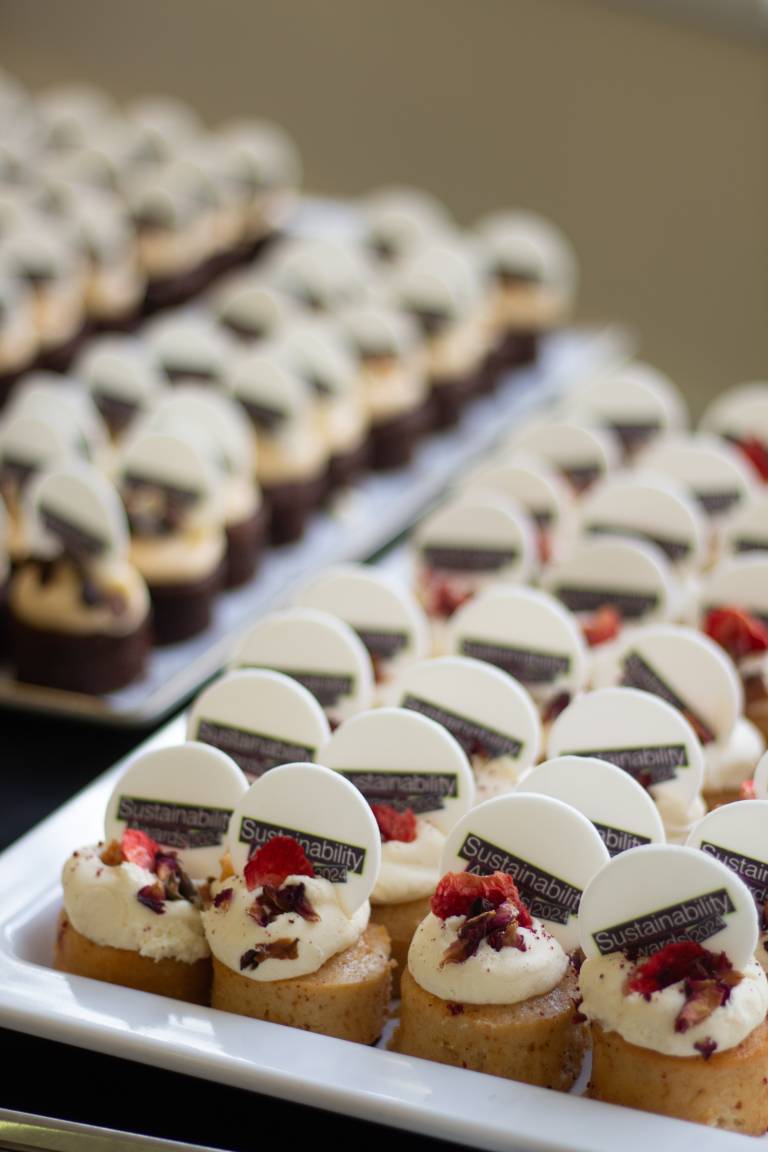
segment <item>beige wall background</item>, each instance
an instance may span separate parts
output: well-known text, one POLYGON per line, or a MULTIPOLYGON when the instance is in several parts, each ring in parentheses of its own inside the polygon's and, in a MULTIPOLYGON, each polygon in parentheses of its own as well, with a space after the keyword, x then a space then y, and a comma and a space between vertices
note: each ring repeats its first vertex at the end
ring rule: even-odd
POLYGON ((563 225, 578 250, 584 271, 579 314, 587 320, 621 319, 636 331, 643 355, 669 372, 685 389, 696 409, 722 386, 768 374, 768 53, 759 44, 597 0, 70 0, 0 0, 0 61, 34 88, 75 78, 91 78, 121 99, 152 91, 174 93, 191 101, 210 122, 249 110, 277 119, 291 131, 302 150, 310 189, 340 195, 361 193, 378 184, 406 181, 437 191, 464 223, 492 208, 508 204, 536 208, 563 225))

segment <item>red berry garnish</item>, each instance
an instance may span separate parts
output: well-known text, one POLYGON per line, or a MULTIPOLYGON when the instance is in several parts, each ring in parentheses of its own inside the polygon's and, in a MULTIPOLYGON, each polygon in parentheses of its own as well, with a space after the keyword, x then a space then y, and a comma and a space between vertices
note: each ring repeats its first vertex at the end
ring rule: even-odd
POLYGON ((618 637, 622 626, 622 617, 616 608, 611 605, 605 605, 581 624, 584 637, 589 647, 596 647, 618 637))
POLYGON ((467 872, 446 874, 440 881, 431 901, 431 909, 434 915, 443 920, 456 916, 476 915, 485 910, 482 906, 484 901, 489 908, 496 908, 507 901, 518 909, 518 923, 520 927, 531 927, 532 920, 520 897, 518 890, 511 876, 505 873, 497 872, 489 876, 480 876, 467 872))
POLYGON ((122 851, 125 859, 148 871, 155 872, 155 863, 157 855, 160 851, 160 846, 147 834, 137 829, 127 828, 123 831, 121 842, 122 851))
POLYGON ((316 872, 308 860, 302 847, 293 837, 281 835, 274 837, 256 851, 246 864, 244 871, 246 885, 249 891, 261 886, 269 885, 278 889, 288 876, 301 875, 312 877, 316 872))
POLYGON ((725 953, 713 953, 694 941, 672 942, 636 967, 627 981, 626 991, 639 993, 648 1001, 654 993, 675 984, 683 982, 684 1002, 675 1020, 675 1032, 683 1033, 707 1019, 729 999, 732 990, 741 980, 741 973, 735 972, 725 953))
POLYGON ((750 437, 736 442, 737 447, 757 472, 763 481, 768 482, 768 446, 760 440, 754 437, 750 437))
POLYGON ((739 790, 739 799, 744 800, 752 800, 757 799, 757 795, 754 780, 748 780, 741 783, 739 790))
POLYGON ((418 826, 415 814, 411 808, 400 811, 390 805, 373 803, 371 808, 377 822, 381 836, 383 842, 393 841, 412 842, 418 837, 418 826))
POLYGON ((713 639, 737 662, 752 654, 768 651, 768 627, 758 618, 739 608, 729 606, 710 611, 704 622, 704 631, 713 639))

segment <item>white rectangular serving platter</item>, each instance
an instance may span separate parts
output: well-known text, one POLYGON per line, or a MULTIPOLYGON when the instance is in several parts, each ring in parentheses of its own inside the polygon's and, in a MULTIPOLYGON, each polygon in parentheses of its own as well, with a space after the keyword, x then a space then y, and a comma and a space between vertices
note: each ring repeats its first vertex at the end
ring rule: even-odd
MULTIPOLYGON (((123 760, 0 856, 0 1026, 283 1099, 478 1148, 516 1152, 647 1152, 652 1148, 691 1152, 745 1152, 756 1144, 753 1139, 625 1109, 396 1054, 379 1047, 362 1046, 57 972, 50 967, 61 895, 59 877, 63 862, 76 847, 97 841, 103 834, 103 812, 123 760)), ((184 717, 177 717, 143 745, 143 749, 176 743, 184 738, 184 717)))
POLYGON ((458 473, 482 456, 511 425, 552 402, 575 373, 601 361, 622 338, 616 330, 600 331, 569 331, 545 341, 541 363, 533 369, 512 375, 493 395, 479 399, 465 415, 459 427, 423 442, 410 466, 395 473, 370 475, 358 486, 340 497, 332 507, 314 518, 304 538, 295 545, 268 551, 259 573, 249 585, 218 596, 212 627, 190 641, 151 651, 146 676, 128 688, 101 698, 22 684, 7 670, 0 671, 0 706, 90 719, 114 725, 145 726, 156 723, 176 709, 225 664, 237 638, 257 617, 288 602, 297 584, 326 565, 369 558, 410 527, 458 473))

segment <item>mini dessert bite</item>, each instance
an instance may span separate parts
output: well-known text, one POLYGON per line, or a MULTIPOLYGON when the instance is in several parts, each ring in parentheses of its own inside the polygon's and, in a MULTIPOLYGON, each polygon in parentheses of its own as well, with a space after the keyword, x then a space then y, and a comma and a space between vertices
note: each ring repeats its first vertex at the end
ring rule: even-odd
POLYGON ((196 698, 188 718, 188 738, 209 744, 227 753, 238 765, 249 780, 256 780, 277 766, 301 758, 302 762, 316 761, 318 751, 327 741, 330 731, 326 717, 316 699, 303 685, 283 674, 269 670, 240 669, 226 674, 217 679, 196 698))
POLYGON ((293 543, 303 535, 310 515, 320 504, 327 490, 328 450, 316 427, 310 389, 290 364, 285 352, 273 347, 243 352, 233 362, 227 381, 228 392, 239 401, 251 421, 256 451, 256 478, 263 492, 271 513, 271 541, 276 544, 293 543))
POLYGON ((114 197, 91 190, 85 192, 80 184, 71 186, 72 206, 72 224, 86 259, 84 302, 89 324, 98 330, 130 331, 137 324, 145 291, 145 279, 140 268, 136 240, 132 226, 125 210, 114 197))
POLYGON ((265 283, 261 274, 256 275, 253 271, 246 271, 231 277, 216 291, 212 301, 213 309, 219 325, 231 336, 246 347, 275 338, 279 338, 301 313, 292 299, 277 288, 265 283))
POLYGON ((428 425, 429 394, 425 377, 416 355, 418 339, 417 329, 410 318, 389 306, 363 304, 343 311, 339 317, 340 328, 359 363, 358 385, 362 395, 370 426, 369 457, 373 470, 391 470, 406 466, 411 462, 418 442, 428 425))
POLYGON ((693 727, 702 745, 705 769, 703 796, 709 809, 738 800, 742 783, 752 778, 756 764, 765 748, 765 741, 756 727, 743 716, 744 698, 742 686, 733 663, 711 639, 692 629, 670 625, 653 625, 638 629, 628 637, 620 637, 607 658, 596 669, 594 687, 617 685, 636 688, 659 696, 681 712, 693 727))
POLYGON ((447 730, 457 741, 468 758, 473 774, 478 801, 512 790, 518 781, 537 760, 541 749, 541 729, 534 704, 525 689, 508 674, 479 660, 455 656, 422 661, 403 671, 391 689, 392 702, 400 707, 431 719, 447 730))
POLYGON ((85 263, 74 244, 41 216, 12 229, 3 241, 3 255, 14 274, 31 288, 34 302, 34 319, 38 348, 38 367, 65 372, 80 347, 84 332, 85 263))
POLYGON ((4 265, 0 269, 0 407, 4 403, 16 382, 33 364, 37 355, 38 343, 35 321, 34 299, 32 291, 24 281, 4 265))
POLYGON ((743 684, 746 716, 768 740, 768 593, 765 586, 768 573, 768 555, 756 551, 724 560, 711 574, 702 587, 699 620, 701 628, 723 648, 735 664, 743 684))
POLYGON ((617 857, 591 882, 581 902, 581 941, 586 957, 580 972, 581 1012, 591 1021, 593 1060, 589 1094, 600 1100, 756 1136, 768 1129, 768 1099, 764 1084, 768 1068, 768 980, 754 956, 758 930, 754 901, 745 884, 717 860, 691 848, 656 845, 631 850, 617 857))
POLYGON ((392 945, 396 995, 401 974, 405 969, 410 943, 417 927, 429 910, 429 901, 438 883, 440 858, 447 833, 475 802, 475 788, 468 762, 458 743, 440 726, 425 717, 397 708, 382 708, 359 715, 343 724, 320 751, 320 761, 349 780, 369 802, 381 835, 381 869, 371 896, 371 921, 386 928, 392 945))
POLYGON ((210 1002, 211 963, 201 919, 207 878, 216 866, 225 838, 230 815, 248 785, 237 768, 224 754, 194 743, 142 752, 131 761, 118 780, 107 807, 105 841, 75 851, 63 868, 63 904, 55 950, 55 966, 58 970, 200 1004, 210 1002))
POLYGON ((448 650, 457 657, 470 657, 493 666, 517 681, 533 700, 545 732, 573 698, 587 686, 589 671, 589 658, 584 639, 575 618, 552 596, 536 589, 491 587, 464 606, 453 617, 449 627, 448 650))
POLYGON ((371 708, 373 700, 373 667, 367 651, 358 636, 346 623, 329 613, 308 609, 293 608, 269 614, 250 628, 240 640, 230 663, 231 668, 265 668, 280 672, 296 680, 314 695, 324 711, 332 731, 352 716, 371 708))
POLYGON ((167 381, 159 361, 145 342, 130 336, 107 335, 91 340, 75 364, 76 375, 83 381, 108 429, 113 443, 119 443, 134 426, 137 420, 151 410, 167 381))
POLYGON ((42 420, 55 426, 65 440, 71 453, 88 460, 95 461, 108 441, 108 431, 95 405, 80 381, 74 377, 46 371, 29 373, 15 388, 8 407, 8 417, 22 416, 42 420))
POLYGON ((16 569, 10 588, 11 641, 13 663, 18 680, 58 689, 93 694, 112 693, 129 684, 142 673, 150 642, 150 600, 145 582, 129 557, 128 525, 117 492, 91 465, 74 463, 36 477, 26 494, 24 511, 28 526, 29 557, 16 569))
POLYGON ((567 1092, 577 1079, 587 1043, 586 1030, 578 1009, 577 977, 567 952, 576 945, 576 918, 583 888, 609 857, 594 827, 580 813, 546 796, 500 796, 474 809, 455 826, 445 845, 441 867, 444 874, 431 901, 431 910, 415 931, 401 985, 401 1021, 391 1045, 395 1051, 567 1092))
POLYGON ((719 395, 713 403, 708 406, 701 419, 699 427, 720 437, 737 448, 757 472, 763 481, 768 481, 768 385, 762 381, 743 384, 729 389, 719 395))
POLYGON ((694 825, 706 812, 702 794, 704 760, 700 742, 689 722, 676 708, 659 697, 635 688, 620 687, 601 689, 578 696, 555 721, 549 734, 548 753, 550 757, 573 755, 606 760, 627 772, 648 791, 658 807, 669 842, 684 842, 694 825))
POLYGON ((144 427, 186 437, 201 448, 218 474, 227 544, 225 560, 224 587, 239 587, 252 579, 260 563, 268 528, 268 511, 254 476, 255 468, 253 443, 247 418, 238 404, 229 397, 198 385, 180 385, 160 399, 144 427))
POLYGON ((222 160, 222 173, 238 188, 243 230, 243 258, 253 258, 270 239, 284 229, 295 209, 300 191, 302 175, 301 159, 293 141, 280 126, 264 120, 240 120, 224 126, 219 132, 222 160))
POLYGON ((327 323, 309 320, 291 327, 283 337, 282 343, 289 361, 313 391, 315 399, 315 420, 318 432, 327 449, 329 458, 328 477, 330 490, 347 487, 359 479, 368 462, 368 420, 361 394, 357 386, 355 363, 339 334, 327 323))
POLYGON ((446 208, 434 195, 419 189, 406 187, 381 188, 368 196, 362 204, 364 241, 369 251, 384 265, 398 264, 428 241, 452 234, 454 227, 446 208))
POLYGON ((580 497, 599 480, 604 478, 619 465, 619 452, 615 439, 602 428, 589 427, 570 421, 534 420, 513 432, 506 445, 512 450, 539 457, 566 480, 575 496, 580 497))
POLYGON ((203 313, 178 311, 158 318, 148 325, 144 333, 148 346, 168 380, 172 385, 193 384, 217 389, 222 388, 230 369, 234 348, 224 332, 219 329, 210 317, 203 313))
POLYGON ((204 455, 190 440, 150 431, 131 437, 120 453, 117 468, 118 482, 131 526, 131 559, 148 583, 153 609, 153 637, 157 644, 175 643, 193 637, 210 626, 215 600, 225 573, 226 537, 223 524, 223 499, 219 477, 204 455))
POLYGON ((19 414, 7 413, 0 423, 0 490, 7 515, 6 544, 12 564, 16 567, 29 556, 28 526, 24 512, 24 493, 34 476, 44 471, 58 468, 77 456, 56 422, 19 414))
POLYGON ((417 360, 429 386, 431 427, 438 430, 454 426, 479 386, 481 366, 486 349, 481 316, 479 283, 469 256, 456 242, 442 242, 418 249, 396 274, 392 289, 394 303, 414 319, 420 330, 422 339, 417 360))
POLYGON ((450 620, 461 606, 492 584, 500 585, 522 583, 530 579, 537 567, 536 547, 533 526, 524 514, 491 494, 485 497, 468 495, 443 505, 420 522, 412 536, 415 592, 430 621, 433 654, 438 655, 446 651, 450 620))
POLYGON ((628 774, 609 762, 592 757, 561 756, 541 762, 525 774, 517 785, 516 791, 544 795, 563 802, 580 812, 594 825, 611 857, 633 848, 652 843, 664 843, 666 839, 663 824, 658 810, 649 793, 628 774))
POLYGON ((378 1039, 385 1021, 391 986, 389 943, 385 929, 369 923, 369 898, 380 863, 379 833, 373 816, 360 792, 336 773, 317 765, 286 764, 258 779, 235 809, 230 826, 230 852, 233 872, 212 885, 212 903, 202 916, 213 959, 212 1007, 369 1045, 378 1039))
POLYGON ((371 271, 365 253, 349 244, 332 238, 313 236, 297 236, 280 245, 265 270, 266 279, 291 297, 297 304, 317 313, 329 314, 364 300, 369 290, 371 271))
POLYGON ((392 683, 405 667, 426 657, 428 653, 428 629, 426 620, 416 600, 405 587, 387 573, 363 566, 350 564, 327 568, 302 588, 296 598, 296 606, 328 612, 349 624, 364 644, 372 661, 376 685, 392 683))

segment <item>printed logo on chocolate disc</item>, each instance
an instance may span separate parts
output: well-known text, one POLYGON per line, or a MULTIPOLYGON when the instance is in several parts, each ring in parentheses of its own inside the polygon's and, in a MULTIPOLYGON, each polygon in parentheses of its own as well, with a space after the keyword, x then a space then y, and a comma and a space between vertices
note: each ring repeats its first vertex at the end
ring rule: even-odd
POLYGON ((188 719, 188 738, 212 745, 230 756, 250 780, 257 779, 281 764, 296 762, 297 753, 305 761, 313 761, 329 733, 328 722, 318 702, 302 685, 280 673, 266 670, 238 670, 225 675, 202 692, 193 705, 188 719))
POLYGON ((232 393, 241 404, 252 422, 258 429, 267 434, 274 434, 305 411, 310 401, 310 392, 298 374, 291 369, 284 354, 270 353, 257 350, 243 353, 238 357, 232 369, 229 381, 232 393))
POLYGON ((296 680, 311 692, 334 722, 370 707, 373 693, 373 677, 370 657, 356 633, 342 621, 328 613, 305 609, 289 609, 270 614, 255 624, 239 643, 231 663, 233 667, 270 668, 296 680))
POLYGON ((543 687, 564 692, 574 692, 584 685, 587 672, 587 655, 585 645, 577 624, 554 598, 546 593, 528 588, 507 588, 493 587, 481 593, 458 610, 452 618, 449 628, 449 649, 457 655, 472 658, 493 665, 533 691, 543 687))
POLYGON ((460 572, 481 575, 492 573, 501 579, 526 580, 535 568, 535 540, 529 521, 513 509, 503 504, 477 497, 464 499, 445 505, 424 520, 414 533, 414 547, 421 564, 439 572, 460 572))
POLYGON ((757 487, 754 477, 737 449, 713 436, 700 434, 695 436, 677 436, 663 439, 641 455, 641 466, 650 472, 655 472, 681 483, 709 518, 720 518, 750 497, 757 487))
POLYGON ((704 519, 700 511, 683 490, 676 491, 660 482, 652 482, 631 475, 612 477, 587 497, 581 510, 581 528, 587 535, 618 536, 644 541, 659 548, 673 565, 699 566, 703 558, 706 531, 704 519))
POLYGON ((741 970, 753 960, 758 938, 758 924, 754 900, 747 886, 719 860, 696 849, 671 845, 656 844, 631 850, 615 857, 591 882, 584 893, 579 917, 581 947, 588 958, 622 951, 633 957, 649 957, 671 943, 693 941, 715 952, 724 951, 736 970, 741 970))
POLYGON ((541 729, 537 710, 526 690, 514 679, 483 661, 453 656, 423 661, 405 670, 395 683, 393 699, 400 707, 427 717, 441 725, 458 741, 470 761, 487 761, 503 757, 513 759, 519 771, 535 762, 541 747, 541 729))
POLYGON ((604 537, 586 537, 579 541, 567 559, 547 570, 542 577, 542 584, 574 613, 595 612, 606 606, 613 606, 624 619, 635 622, 655 618, 663 618, 668 614, 672 597, 672 580, 668 563, 661 552, 644 542, 604 537))
POLYGON ((555 721, 550 733, 548 749, 552 757, 572 755, 606 760, 628 773, 655 796, 674 798, 684 810, 688 809, 700 791, 703 777, 703 755, 701 745, 687 720, 673 707, 656 696, 631 688, 605 688, 578 696, 555 721))
POLYGON ((162 388, 162 374, 158 363, 148 347, 135 338, 107 336, 96 340, 77 361, 76 371, 90 390, 92 398, 112 432, 118 435, 128 427, 139 412, 145 411, 162 388))
POLYGON ((744 610, 768 625, 768 553, 749 553, 725 559, 704 582, 700 598, 703 619, 710 610, 722 608, 735 608, 744 610))
POLYGON ((580 387, 574 400, 575 410, 599 425, 607 428, 619 437, 625 454, 633 456, 666 429, 683 426, 685 415, 672 383, 658 371, 643 363, 631 362, 600 373, 587 381, 580 387))
POLYGON ((295 763, 278 767, 255 781, 239 802, 230 821, 228 841, 234 869, 241 872, 250 856, 275 836, 288 834, 300 843, 316 874, 339 887, 339 901, 350 915, 369 898, 377 879, 381 858, 381 842, 378 826, 367 802, 358 789, 337 772, 315 764, 295 763))
POLYGON ((12 418, 19 416, 39 420, 54 425, 67 444, 69 451, 90 461, 108 440, 107 429, 96 408, 85 391, 70 377, 64 377, 48 371, 34 373, 24 378, 19 388, 14 391, 10 404, 9 411, 12 418))
POLYGON ((569 513, 570 499, 568 489, 560 474, 540 460, 522 453, 515 453, 512 458, 505 457, 501 463, 484 464, 474 471, 462 485, 462 491, 469 499, 482 493, 491 492, 508 501, 515 507, 520 507, 539 529, 557 530, 569 513))
POLYGON ((370 804, 387 805, 401 811, 408 809, 426 817, 443 832, 447 832, 472 807, 475 797, 474 779, 467 758, 459 745, 441 726, 426 718, 398 708, 381 708, 352 717, 335 731, 319 754, 322 762, 342 775, 362 793, 370 804))
POLYGON ((768 817, 768 799, 742 801, 722 806, 710 812, 695 826, 687 840, 688 846, 698 849, 720 861, 740 878, 752 892, 758 912, 761 930, 768 930, 766 911, 768 907, 768 817))
POLYGON ((548 796, 518 793, 511 793, 491 799, 470 811, 449 833, 441 860, 441 873, 468 871, 484 876, 502 870, 512 876, 526 905, 533 916, 541 920, 568 952, 578 945, 578 913, 583 891, 592 878, 609 860, 608 852, 592 823, 572 807, 548 796))
POLYGON ((723 542, 726 553, 739 555, 747 553, 759 552, 768 553, 768 492, 761 491, 746 502, 728 520, 723 527, 723 542))
POLYGON ((341 619, 354 630, 370 654, 378 679, 387 678, 391 671, 390 664, 399 659, 419 660, 425 657, 428 650, 428 629, 424 613, 409 590, 388 574, 372 570, 362 565, 342 565, 325 570, 301 590, 296 601, 298 606, 326 612, 341 619))
POLYGON ((611 684, 638 689, 656 695, 678 710, 689 722, 702 744, 728 739, 743 709, 743 693, 739 679, 730 661, 714 642, 694 629, 671 625, 651 625, 637 630, 630 637, 620 638, 615 656, 601 661, 594 683, 596 688, 611 684))
POLYGON ((25 502, 29 513, 31 550, 46 555, 61 551, 79 563, 93 563, 126 556, 128 547, 128 527, 123 507, 117 492, 105 477, 94 466, 77 462, 37 476, 25 491, 25 502))
POLYGON ((247 789, 247 780, 232 760, 216 749, 192 742, 155 749, 137 755, 128 765, 118 780, 108 803, 105 824, 105 839, 119 841, 125 828, 142 830, 164 848, 177 851, 184 867, 193 878, 201 879, 218 874, 232 812, 247 789))
POLYGON ((518 450, 539 456, 563 476, 577 493, 583 493, 598 479, 612 470, 618 462, 618 451, 614 442, 604 430, 567 422, 557 423, 548 421, 531 424, 514 435, 510 445, 518 450))
POLYGON ((183 436, 149 430, 130 439, 120 457, 120 485, 133 531, 139 535, 159 535, 180 530, 190 519, 215 521, 220 519, 220 478, 205 454, 194 441, 183 436))
POLYGON ((517 785, 517 792, 531 792, 552 797, 569 805, 586 816, 596 828, 611 857, 633 848, 652 843, 664 843, 666 839, 663 825, 656 806, 647 792, 626 773, 606 761, 588 757, 564 756, 546 761, 532 768, 517 785))

